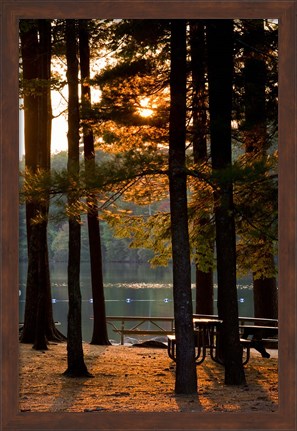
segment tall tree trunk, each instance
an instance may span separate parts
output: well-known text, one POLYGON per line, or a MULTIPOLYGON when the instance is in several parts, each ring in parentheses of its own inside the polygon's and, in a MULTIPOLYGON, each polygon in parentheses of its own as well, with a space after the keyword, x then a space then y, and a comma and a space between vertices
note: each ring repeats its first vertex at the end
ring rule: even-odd
POLYGON ((68 194, 68 204, 70 209, 69 222, 69 246, 68 269, 68 289, 69 303, 68 318, 67 341, 67 353, 68 367, 64 374, 69 377, 74 377, 91 376, 85 364, 82 343, 81 308, 80 273, 81 228, 80 227, 80 216, 72 212, 71 206, 76 203, 77 197, 75 187, 79 181, 79 112, 78 89, 78 71, 77 48, 77 41, 76 20, 66 20, 66 55, 67 65, 68 97, 68 173, 71 189, 68 194))
MULTIPOLYGON (((38 98, 38 125, 37 129, 38 141, 38 166, 45 171, 50 171, 50 147, 49 124, 51 121, 50 96, 50 84, 51 44, 51 25, 49 20, 38 20, 39 41, 38 58, 39 78, 41 82, 40 94, 38 98)), ((49 195, 47 201, 38 205, 38 209, 44 220, 35 227, 38 231, 38 238, 39 248, 37 266, 38 264, 38 305, 37 310, 35 339, 33 347, 36 349, 44 349, 47 344, 47 322, 50 326, 50 322, 46 321, 48 317, 47 308, 52 309, 51 296, 50 273, 49 269, 47 239, 47 223, 49 207, 49 195)))
POLYGON ((225 385, 241 385, 246 383, 242 359, 242 350, 239 335, 238 310, 236 272, 236 246, 232 180, 228 178, 227 170, 231 168, 231 119, 232 97, 233 52, 233 25, 232 20, 208 20, 207 26, 208 70, 211 147, 211 152, 213 172, 218 178, 214 193, 215 207, 216 241, 218 284, 218 315, 223 320, 222 329, 222 338, 223 358, 225 369, 225 385))
MULTIPOLYGON (((51 133, 52 117, 51 94, 50 80, 51 76, 51 20, 46 19, 38 20, 39 34, 39 56, 38 60, 40 73, 38 73, 43 84, 41 89, 39 113, 40 132, 40 147, 42 147, 42 151, 40 155, 41 167, 49 172, 51 165, 51 133)), ((44 219, 44 225, 41 225, 42 232, 41 239, 43 246, 41 259, 44 273, 43 276, 45 291, 44 295, 45 301, 44 311, 45 315, 45 334, 48 341, 65 341, 66 337, 56 328, 53 316, 51 287, 48 250, 47 231, 48 224, 49 196, 47 202, 43 205, 44 219)))
MULTIPOLYGON (((104 345, 112 344, 109 341, 106 320, 104 289, 101 246, 101 240, 97 201, 95 195, 90 194, 89 198, 87 198, 88 210, 87 216, 89 241, 93 306, 93 331, 91 344, 104 345)), ((84 152, 86 175, 91 181, 95 170, 95 157, 94 140, 92 128, 88 122, 88 118, 91 107, 91 94, 89 81, 90 77, 90 56, 89 43, 88 20, 79 20, 79 42, 80 58, 81 80, 82 113, 84 148, 84 152)))
POLYGON ((182 20, 172 20, 171 25, 171 59, 170 92, 171 101, 170 110, 169 143, 169 177, 171 220, 172 246, 174 313, 177 350, 176 355, 176 372, 175 393, 197 393, 197 381, 192 313, 191 278, 190 255, 187 210, 187 179, 185 170, 186 106, 186 22, 182 20))
MULTIPOLYGON (((205 26, 203 21, 199 20, 190 20, 190 27, 191 62, 192 70, 193 92, 192 100, 193 118, 193 149, 194 163, 198 165, 207 161, 207 141, 206 136, 207 132, 206 99, 206 83, 205 74, 206 68, 205 59, 206 55, 205 36, 205 26)), ((213 273, 212 269, 206 272, 201 270, 196 263, 196 313, 207 314, 213 314, 213 273)), ((199 226, 210 223, 209 219, 204 218, 197 221, 199 226)), ((209 247, 213 248, 213 244, 209 244, 209 247)))
MULTIPOLYGON (((31 172, 36 172, 37 162, 37 152, 38 138, 35 126, 37 122, 38 114, 37 96, 36 93, 27 91, 26 87, 30 82, 35 82, 38 76, 37 58, 38 54, 38 31, 35 19, 30 21, 20 20, 20 34, 24 87, 24 127, 25 149, 25 168, 31 172)), ((36 264, 37 258, 35 242, 31 243, 31 220, 36 216, 35 205, 33 202, 26 202, 26 217, 27 237, 28 259, 28 264, 26 288, 26 296, 24 320, 24 325, 20 339, 23 342, 33 343, 35 335, 38 289, 38 276, 36 264)))
POLYGON ((266 278, 253 279, 254 305, 254 313, 255 317, 264 317, 270 319, 278 319, 278 301, 277 290, 276 277, 266 278))
POLYGON ((42 222, 37 225, 32 227, 32 237, 33 235, 33 231, 36 230, 37 238, 37 259, 35 263, 37 265, 38 285, 37 309, 36 318, 36 323, 35 338, 33 348, 37 350, 47 350, 46 325, 46 301, 48 268, 47 249, 46 245, 47 239, 47 233, 46 222, 42 222))
MULTIPOLYGON (((25 110, 25 158, 26 168, 31 173, 36 173, 39 168, 46 171, 50 169, 50 139, 51 121, 50 88, 49 82, 50 76, 51 46, 51 25, 50 20, 20 20, 20 33, 23 68, 23 75, 25 86, 24 104, 25 110), (26 86, 30 83, 31 91, 26 91, 26 86)), ((55 329, 53 317, 47 243, 47 219, 49 203, 49 199, 47 202, 26 202, 26 211, 28 256, 28 266, 24 323, 20 339, 23 343, 34 343, 33 347, 37 349, 46 349, 47 340, 59 341, 66 338, 55 329), (41 223, 32 225, 32 221, 39 212, 44 217, 41 223)))
MULTIPOLYGON (((245 65, 244 72, 245 94, 245 151, 254 158, 266 157, 267 143, 266 104, 266 96, 265 91, 267 75, 265 60, 263 58, 262 51, 265 44, 265 38, 264 21, 258 19, 254 20, 244 20, 245 36, 245 65)), ((278 318, 278 295, 276 277, 265 277, 257 278, 253 273, 254 311, 255 317, 278 318)), ((275 265, 273 254, 271 252, 271 265, 273 269, 275 265)), ((263 238, 266 244, 272 241, 267 238, 263 238)))

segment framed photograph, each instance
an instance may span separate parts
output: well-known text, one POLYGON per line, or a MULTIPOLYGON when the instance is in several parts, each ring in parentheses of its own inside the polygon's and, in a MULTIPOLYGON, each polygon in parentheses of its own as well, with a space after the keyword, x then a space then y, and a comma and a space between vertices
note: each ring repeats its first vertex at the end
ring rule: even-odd
MULTIPOLYGON (((195 0, 182 1, 176 0, 60 0, 1 0, 1 90, 0 162, 1 170, 0 190, 1 210, 1 418, 2 431, 17 430, 137 430, 258 430, 296 430, 297 422, 296 409, 297 401, 296 362, 296 261, 296 198, 297 194, 296 169, 296 0, 282 0, 278 1, 262 0, 205 1, 195 0), (215 411, 189 409, 176 411, 132 411, 86 408, 82 411, 42 411, 20 408, 19 316, 20 282, 20 233, 19 229, 20 213, 19 207, 20 185, 20 152, 23 139, 19 125, 20 111, 20 76, 19 61, 22 44, 19 31, 21 23, 49 19, 54 20, 112 20, 116 22, 123 20, 154 20, 154 23, 175 20, 230 20, 239 21, 265 20, 273 26, 277 22, 276 41, 277 60, 270 54, 275 81, 270 88, 276 105, 270 104, 268 109, 275 109, 277 137, 276 141, 278 189, 278 255, 277 259, 278 273, 278 402, 272 410, 239 411, 219 409, 215 411)), ((153 101, 149 106, 147 97, 139 100, 137 111, 143 122, 147 121, 160 101, 153 101)), ((246 40, 237 50, 250 49, 246 40)), ((117 394, 123 395, 126 388, 120 387, 117 394)), ((167 295, 162 302, 167 303, 171 301, 167 295)), ((260 56, 265 55, 257 46, 260 56)), ((132 302, 128 296, 126 303, 132 302)), ((238 124, 232 124, 236 130, 238 124)), ((60 51, 65 54, 63 46, 60 51)))

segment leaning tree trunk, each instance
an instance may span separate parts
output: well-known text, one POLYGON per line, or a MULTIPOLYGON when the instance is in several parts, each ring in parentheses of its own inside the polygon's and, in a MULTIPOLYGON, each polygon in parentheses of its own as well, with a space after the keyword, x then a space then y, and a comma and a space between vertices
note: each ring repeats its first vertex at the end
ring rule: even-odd
MULTIPOLYGON (((265 92, 267 75, 265 60, 263 58, 262 50, 265 45, 265 41, 264 20, 244 20, 246 42, 244 50, 245 54, 244 80, 245 90, 245 117, 244 136, 246 153, 254 158, 266 157, 267 143, 266 104, 266 96, 265 92)), ((276 277, 263 277, 259 278, 253 273, 254 313, 255 317, 278 318, 278 295, 276 277)), ((273 271, 275 265, 273 254, 271 252, 271 266, 273 271)), ((272 241, 268 238, 262 238, 267 249, 267 244, 272 241)))
MULTIPOLYGON (((205 36, 205 26, 203 21, 199 20, 193 20, 190 24, 190 34, 191 56, 193 94, 192 99, 193 135, 193 151, 194 163, 198 165, 207 162, 207 137, 206 92, 206 83, 205 74, 206 68, 205 59, 206 55, 205 36)), ((196 313, 205 314, 213 314, 213 272, 211 267, 208 271, 202 271, 197 263, 196 266, 196 313)), ((210 222, 209 218, 204 217, 199 219, 197 228, 202 225, 209 224, 210 222)), ((205 237, 205 241, 209 243, 209 247, 213 250, 213 244, 205 237)))
MULTIPOLYGON (((88 209, 87 217, 88 227, 90 258, 93 307, 93 331, 91 344, 103 345, 107 345, 111 344, 108 337, 106 318, 104 290, 102 260, 100 229, 96 196, 90 193, 87 199, 88 209)), ((90 58, 89 43, 88 20, 79 20, 79 42, 80 58, 81 80, 82 114, 83 128, 84 150, 86 177, 92 181, 95 169, 95 157, 94 140, 92 128, 88 121, 88 117, 91 107, 91 94, 89 81, 90 77, 90 58)))
POLYGON ((64 374, 69 377, 74 377, 91 376, 85 364, 82 343, 81 306, 80 275, 80 261, 81 237, 80 216, 74 212, 78 197, 76 188, 79 183, 79 114, 78 91, 78 71, 76 20, 66 20, 66 55, 67 65, 68 97, 68 166, 69 190, 68 194, 69 220, 69 245, 68 268, 68 291, 69 301, 68 318, 67 341, 67 354, 68 366, 64 374))
POLYGON ((172 246, 174 311, 176 339, 176 370, 175 393, 197 393, 197 381, 192 313, 191 278, 190 255, 187 210, 187 180, 185 168, 186 108, 186 22, 182 20, 172 20, 171 25, 171 60, 170 93, 171 100, 170 111, 169 142, 169 176, 172 246))
POLYGON ((236 245, 232 179, 228 175, 231 165, 231 119, 232 97, 233 47, 233 25, 232 20, 210 20, 207 25, 208 71, 211 146, 212 168, 217 180, 214 193, 215 207, 216 240, 218 285, 218 310, 219 318, 223 320, 221 338, 223 359, 225 370, 225 385, 241 385, 246 383, 242 359, 242 348, 240 344, 239 332, 236 269, 236 245))

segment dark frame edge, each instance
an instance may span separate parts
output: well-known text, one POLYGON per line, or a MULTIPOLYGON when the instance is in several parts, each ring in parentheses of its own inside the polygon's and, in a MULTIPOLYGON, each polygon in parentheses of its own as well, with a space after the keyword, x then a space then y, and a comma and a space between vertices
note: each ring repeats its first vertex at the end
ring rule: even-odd
MULTIPOLYGON (((155 2, 115 1, 96 2, 83 1, 74 4, 81 7, 69 9, 71 2, 42 2, 42 10, 39 6, 41 2, 13 1, 6 0, 1 2, 1 85, 1 195, 1 353, 2 357, 1 380, 1 427, 2 431, 11 430, 66 429, 136 430, 223 429, 247 429, 296 430, 296 276, 296 99, 296 1, 265 2, 212 2, 176 2, 160 1, 159 5, 155 2), (125 13, 133 18, 145 10, 152 11, 148 18, 153 18, 160 14, 160 4, 174 3, 173 17, 179 12, 187 15, 187 4, 189 10, 205 7, 207 16, 219 4, 222 8, 221 16, 226 18, 235 5, 240 6, 240 17, 244 10, 248 17, 265 17, 269 9, 273 12, 281 10, 280 19, 287 24, 280 29, 280 111, 279 115, 280 131, 280 195, 279 200, 280 222, 279 228, 280 240, 280 273, 279 284, 285 287, 280 298, 279 313, 284 318, 280 320, 280 407, 278 412, 272 413, 239 414, 219 413, 186 414, 182 413, 138 413, 134 414, 98 413, 94 414, 78 413, 18 413, 18 380, 17 376, 18 350, 18 325, 15 316, 18 305, 18 297, 13 288, 18 282, 18 228, 18 179, 13 177, 18 174, 18 136, 15 122, 18 117, 18 62, 16 45, 18 40, 17 25, 19 17, 50 17, 58 17, 52 14, 56 10, 65 17, 87 18, 85 8, 87 4, 94 8, 101 2, 107 16, 112 17, 115 5, 125 5, 125 13), (126 7, 130 6, 142 5, 131 13, 126 7), (260 13, 253 12, 256 5, 263 8, 260 13), (290 320, 284 320, 290 314, 290 320), (286 51, 282 51, 282 47, 286 47, 286 51)), ((217 18, 217 10, 211 15, 217 18)))

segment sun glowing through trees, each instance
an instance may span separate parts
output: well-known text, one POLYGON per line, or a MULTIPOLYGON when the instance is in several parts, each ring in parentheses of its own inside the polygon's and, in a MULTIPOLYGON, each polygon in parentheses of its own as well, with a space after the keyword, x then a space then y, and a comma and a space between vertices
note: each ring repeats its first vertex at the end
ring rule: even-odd
POLYGON ((155 107, 151 102, 149 98, 145 98, 140 101, 140 107, 138 110, 139 114, 143 117, 149 117, 154 115, 154 111, 153 108, 155 107))

